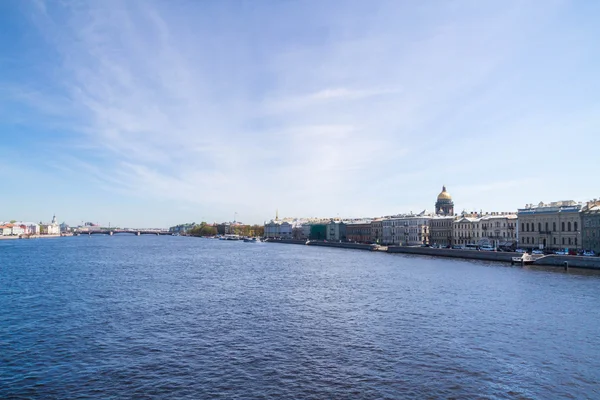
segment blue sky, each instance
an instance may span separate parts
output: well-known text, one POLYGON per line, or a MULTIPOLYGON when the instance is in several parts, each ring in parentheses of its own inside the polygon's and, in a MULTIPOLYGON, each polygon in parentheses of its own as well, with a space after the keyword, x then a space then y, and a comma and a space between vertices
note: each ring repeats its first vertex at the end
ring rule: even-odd
POLYGON ((277 207, 281 216, 374 216, 431 209, 443 183, 454 197, 456 210, 509 211, 533 202, 569 199, 583 201, 599 196, 600 103, 600 3, 595 1, 299 1, 80 1, 0 1, 0 150, 5 158, 0 168, 5 194, 0 205, 0 219, 49 220, 53 214, 72 224, 88 221, 124 226, 168 226, 179 222, 233 220, 260 223, 273 217, 277 207))

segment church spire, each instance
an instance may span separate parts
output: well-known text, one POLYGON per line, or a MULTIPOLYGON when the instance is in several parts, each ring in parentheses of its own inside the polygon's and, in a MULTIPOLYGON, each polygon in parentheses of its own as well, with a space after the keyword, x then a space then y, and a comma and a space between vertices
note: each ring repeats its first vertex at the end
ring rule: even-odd
POLYGON ((275 220, 278 221, 279 220, 278 213, 278 209, 276 209, 276 216, 275 220))

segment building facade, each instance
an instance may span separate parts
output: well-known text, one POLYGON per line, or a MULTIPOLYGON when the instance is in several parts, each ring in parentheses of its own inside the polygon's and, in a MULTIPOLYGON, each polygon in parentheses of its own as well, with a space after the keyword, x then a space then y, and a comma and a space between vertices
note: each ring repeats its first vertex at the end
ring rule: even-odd
POLYGON ((264 225, 264 237, 274 239, 293 239, 293 226, 290 222, 284 221, 273 220, 264 225))
POLYGON ((439 246, 444 247, 449 246, 453 244, 453 222, 456 217, 450 216, 443 216, 437 215, 433 216, 429 222, 430 226, 430 230, 429 239, 431 245, 439 246))
POLYGON ((315 224, 311 224, 309 240, 326 240, 327 234, 327 224, 321 223, 317 223, 315 224))
POLYGON ((185 224, 180 224, 169 228, 169 232, 177 234, 184 235, 186 234, 197 225, 194 223, 187 223, 185 224))
POLYGON ((547 204, 541 203, 535 206, 531 204, 522 209, 517 212, 519 228, 518 234, 519 238, 519 247, 527 249, 542 249, 557 250, 562 249, 577 250, 582 248, 581 221, 581 204, 568 200, 570 201, 560 201, 547 204))
POLYGON ((430 243, 430 223, 432 216, 428 215, 424 212, 418 215, 410 215, 399 217, 393 228, 395 239, 401 244, 405 246, 416 246, 430 243))
POLYGON ((372 221, 371 224, 370 235, 371 233, 371 242, 377 244, 378 244, 382 243, 383 231, 383 220, 379 218, 372 221))
POLYGON ((517 215, 509 213, 491 213, 482 217, 480 223, 480 232, 481 240, 479 243, 482 245, 488 245, 494 247, 509 248, 513 249, 517 247, 518 243, 517 242, 518 232, 517 215))
POLYGON ((371 243, 371 223, 365 223, 350 223, 346 225, 346 236, 348 241, 362 243, 371 243))
POLYGON ((346 225, 344 222, 331 220, 327 225, 326 232, 326 240, 331 241, 345 241, 347 237, 346 232, 346 225))
POLYGON ((382 234, 381 243, 384 245, 400 245, 400 239, 396 235, 397 231, 396 226, 399 225, 399 217, 393 217, 391 218, 386 218, 382 220, 382 234))
POLYGON ((302 238, 305 239, 309 239, 310 237, 312 225, 308 223, 304 223, 301 227, 302 233, 302 238))
POLYGON ((468 216, 464 215, 459 217, 452 222, 452 244, 464 246, 465 245, 477 245, 481 239, 481 229, 480 225, 481 219, 477 216, 468 216))
POLYGON ((13 224, 11 230, 11 234, 17 236, 25 233, 25 226, 22 226, 17 224, 13 224))
POLYGON ((597 254, 600 254, 600 201, 596 200, 588 203, 584 207, 581 214, 582 218, 582 246, 584 250, 593 251, 597 254))

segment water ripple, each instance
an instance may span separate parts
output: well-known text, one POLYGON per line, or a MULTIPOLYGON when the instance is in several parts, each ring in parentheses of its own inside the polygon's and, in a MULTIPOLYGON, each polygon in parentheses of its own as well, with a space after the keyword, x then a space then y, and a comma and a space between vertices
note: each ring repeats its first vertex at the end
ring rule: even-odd
POLYGON ((285 398, 321 399, 474 398, 600 398, 600 346, 597 339, 600 326, 599 277, 512 268, 496 264, 275 244, 249 244, 179 237, 82 237, 60 240, 0 241, 0 398, 185 398, 262 399, 285 398))

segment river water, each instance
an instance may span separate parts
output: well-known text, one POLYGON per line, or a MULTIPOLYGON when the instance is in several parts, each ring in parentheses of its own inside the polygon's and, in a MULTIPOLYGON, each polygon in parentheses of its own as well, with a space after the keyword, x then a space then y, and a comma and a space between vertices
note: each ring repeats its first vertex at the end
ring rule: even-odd
POLYGON ((306 246, 225 241, 180 237, 95 236, 51 239, 0 241, 0 398, 245 398, 367 399, 402 398, 600 398, 600 276, 524 269, 499 264, 306 246))

